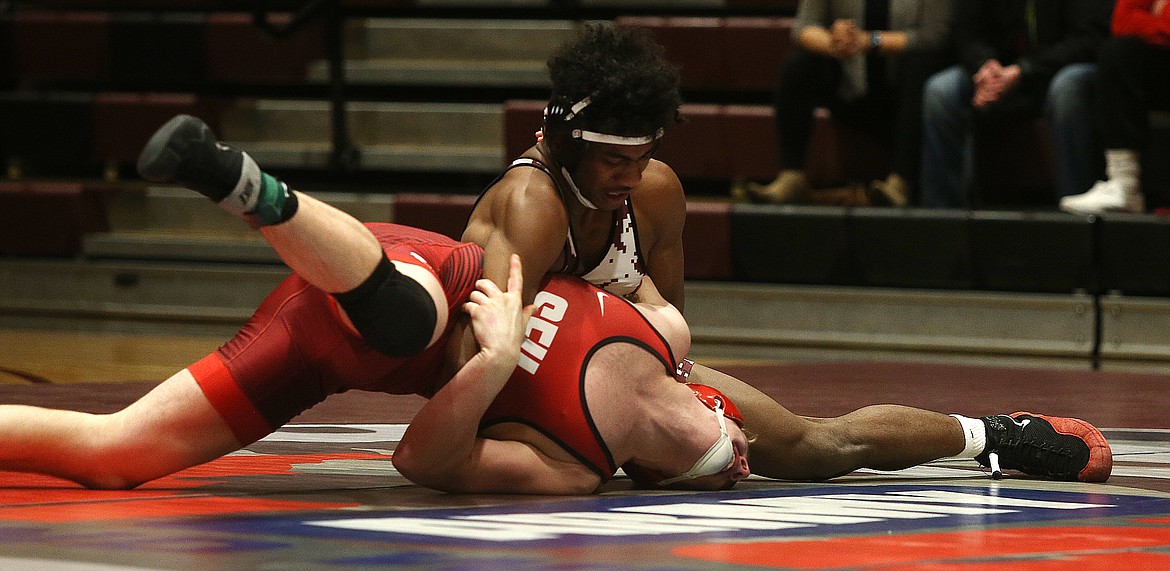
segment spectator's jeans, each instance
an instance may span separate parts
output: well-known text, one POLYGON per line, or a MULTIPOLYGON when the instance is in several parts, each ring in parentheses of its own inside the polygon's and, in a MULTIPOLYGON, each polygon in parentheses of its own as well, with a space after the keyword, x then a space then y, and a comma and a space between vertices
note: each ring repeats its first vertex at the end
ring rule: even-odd
MULTIPOLYGON (((962 66, 953 66, 929 77, 924 89, 923 123, 922 204, 929 207, 970 207, 968 192, 972 182, 972 113, 971 101, 974 91, 973 79, 962 66)), ((1088 190, 1098 178, 1102 159, 1093 125, 1093 84, 1096 73, 1096 65, 1089 63, 1070 64, 1058 71, 1048 86, 1043 107, 1044 116, 1047 121, 1054 154, 1057 197, 1079 194, 1088 190)))

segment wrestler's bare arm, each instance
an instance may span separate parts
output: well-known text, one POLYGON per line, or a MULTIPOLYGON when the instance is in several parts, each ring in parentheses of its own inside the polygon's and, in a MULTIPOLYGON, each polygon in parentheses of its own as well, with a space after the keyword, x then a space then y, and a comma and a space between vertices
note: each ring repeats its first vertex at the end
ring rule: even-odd
POLYGON ((497 440, 481 438, 477 440, 468 462, 454 468, 452 472, 430 481, 415 483, 450 493, 506 493, 560 495, 579 495, 593 493, 602 482, 598 476, 579 462, 569 462, 553 459, 531 444, 510 440, 497 440))
POLYGON ((405 477, 420 485, 451 492, 573 493, 588 487, 588 492, 597 485, 596 478, 582 482, 581 471, 585 467, 553 460, 532 445, 520 442, 479 438, 479 421, 507 382, 518 362, 520 345, 532 307, 521 302, 523 278, 519 256, 511 256, 506 291, 502 291, 490 280, 480 279, 465 308, 471 318, 472 328, 480 349, 422 409, 409 426, 393 456, 393 464, 405 477))
POLYGON ((652 279, 648 276, 644 276, 642 282, 636 291, 627 297, 657 331, 664 336, 676 358, 681 359, 689 352, 691 341, 689 327, 680 311, 671 304, 661 295, 652 279))
POLYGON ((652 276, 656 286, 663 297, 680 311, 684 311, 684 263, 683 232, 686 215, 686 201, 681 182, 670 167, 658 161, 651 161, 644 174, 642 186, 634 195, 633 199, 638 221, 639 238, 643 252, 647 275, 652 276))
POLYGON ((485 250, 483 277, 503 285, 508 278, 510 255, 520 255, 524 271, 524 300, 529 303, 533 301, 544 275, 556 269, 567 234, 568 218, 551 182, 544 174, 534 169, 514 169, 483 197, 483 201, 476 209, 462 236, 462 241, 480 244, 485 250))

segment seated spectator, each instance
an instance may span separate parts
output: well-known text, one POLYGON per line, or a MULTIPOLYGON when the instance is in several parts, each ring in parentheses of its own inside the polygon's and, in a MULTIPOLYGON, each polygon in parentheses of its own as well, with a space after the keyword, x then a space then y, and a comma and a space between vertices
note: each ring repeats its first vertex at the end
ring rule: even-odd
POLYGON ((1086 193, 1062 198, 1059 204, 1062 210, 1077 213, 1101 213, 1111 211, 1145 212, 1145 201, 1140 184, 1140 152, 1146 145, 1149 133, 1149 110, 1153 108, 1170 108, 1170 11, 1165 0, 1118 0, 1113 13, 1112 28, 1114 36, 1102 45, 1097 60, 1098 69, 1096 114, 1098 127, 1105 147, 1106 179, 1098 182, 1086 193))
POLYGON ((924 94, 922 185, 922 205, 933 207, 970 207, 971 135, 975 129, 996 129, 1011 123, 1043 116, 1048 122, 1055 158, 1057 196, 1081 194, 1091 187, 1100 170, 1099 150, 1092 125, 1092 100, 1096 50, 1107 35, 1111 2, 1107 0, 964 0, 955 4, 954 34, 960 63, 933 75, 926 83, 924 94))
POLYGON ((776 120, 781 151, 779 176, 768 185, 748 184, 748 195, 757 202, 786 203, 814 201, 811 185, 804 170, 816 107, 828 107, 835 119, 879 137, 894 148, 888 178, 870 183, 868 195, 875 202, 906 205, 919 178, 922 87, 925 79, 944 65, 944 49, 949 33, 951 1, 945 0, 803 0, 799 6, 792 35, 798 48, 784 62, 775 96, 776 120))

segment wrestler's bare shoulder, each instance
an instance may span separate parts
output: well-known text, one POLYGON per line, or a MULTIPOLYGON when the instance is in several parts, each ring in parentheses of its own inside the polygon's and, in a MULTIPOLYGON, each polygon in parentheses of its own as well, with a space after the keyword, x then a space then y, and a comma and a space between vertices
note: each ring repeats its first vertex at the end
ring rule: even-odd
POLYGON ((567 215, 551 179, 541 171, 531 168, 513 168, 484 193, 471 214, 461 240, 485 244, 491 234, 503 229, 529 228, 534 221, 542 221, 541 228, 548 228, 560 236, 568 226, 567 215))
MULTIPOLYGON (((631 198, 637 217, 641 223, 648 223, 657 229, 669 227, 680 226, 686 210, 686 199, 681 181, 671 167, 657 160, 652 160, 644 171, 642 180, 637 189, 632 193, 631 198)), ((649 229, 638 226, 644 231, 649 229)))
POLYGON ((642 180, 634 192, 635 200, 648 200, 656 202, 674 202, 684 200, 683 186, 678 176, 669 165, 657 160, 651 160, 642 174, 642 180))
POLYGON ((561 203, 553 180, 544 172, 535 168, 517 167, 509 170, 494 184, 486 191, 480 202, 493 210, 504 207, 508 210, 535 208, 542 209, 557 206, 561 203))

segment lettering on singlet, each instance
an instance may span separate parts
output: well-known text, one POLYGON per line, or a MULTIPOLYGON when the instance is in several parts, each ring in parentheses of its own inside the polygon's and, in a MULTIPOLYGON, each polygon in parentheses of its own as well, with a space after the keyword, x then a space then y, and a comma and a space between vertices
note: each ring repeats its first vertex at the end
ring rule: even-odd
POLYGON ((546 291, 540 291, 534 299, 534 305, 537 309, 529 320, 526 329, 526 336, 521 346, 521 353, 518 366, 534 376, 559 330, 558 323, 563 319, 568 308, 568 301, 564 298, 546 291))

